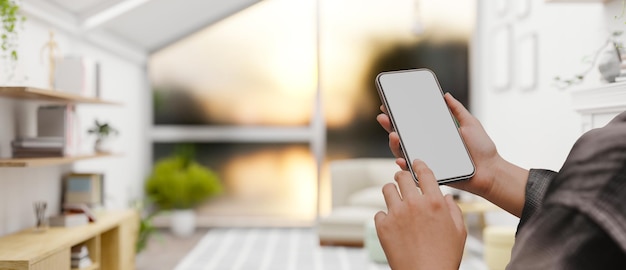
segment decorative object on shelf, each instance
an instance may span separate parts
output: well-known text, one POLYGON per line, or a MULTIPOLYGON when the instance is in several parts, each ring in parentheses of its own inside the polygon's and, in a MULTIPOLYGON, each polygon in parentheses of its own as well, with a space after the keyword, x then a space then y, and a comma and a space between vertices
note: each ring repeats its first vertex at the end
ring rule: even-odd
POLYGON ((119 134, 118 130, 113 127, 109 124, 105 122, 100 122, 96 119, 93 127, 88 130, 88 134, 94 134, 97 138, 94 147, 95 152, 100 153, 106 153, 110 152, 109 146, 107 144, 112 136, 119 134))
POLYGON ((69 55, 62 57, 57 57, 55 60, 54 87, 56 90, 81 96, 92 97, 99 97, 100 69, 100 64, 95 60, 89 57, 81 56, 69 55))
POLYGON ((619 75, 615 78, 615 82, 625 82, 626 80, 626 49, 622 47, 623 48, 618 48, 618 51, 621 59, 620 60, 620 71, 619 75))
POLYGON ((49 41, 43 46, 41 50, 40 55, 43 62, 43 53, 48 49, 48 58, 49 72, 48 76, 49 80, 49 86, 48 84, 49 89, 55 89, 55 74, 57 53, 60 51, 57 43, 54 39, 54 32, 50 30, 49 35, 49 41))
POLYGON ((64 181, 63 200, 64 204, 85 204, 91 209, 101 209, 104 205, 104 174, 100 173, 70 173, 64 177, 64 181))
POLYGON ((158 161, 154 167, 153 171, 147 180, 145 186, 146 196, 152 200, 160 210, 173 210, 171 228, 173 233, 178 236, 189 236, 195 231, 195 214, 192 209, 197 205, 214 196, 219 195, 222 191, 222 185, 217 175, 210 169, 201 165, 192 159, 194 151, 192 146, 182 146, 177 149, 177 153, 173 156, 158 161))
POLYGON ((619 49, 618 44, 612 42, 600 55, 598 59, 598 69, 600 73, 605 81, 610 83, 615 82, 615 78, 620 75, 621 57, 619 49))
MULTIPOLYGON (((595 53, 591 60, 592 61, 588 61, 588 67, 581 73, 577 74, 570 78, 563 78, 558 76, 554 78, 555 85, 560 89, 564 89, 569 87, 573 85, 579 84, 583 81, 586 76, 600 60, 601 58, 603 62, 611 61, 612 55, 617 51, 619 56, 615 56, 620 58, 618 48, 622 48, 622 43, 616 40, 620 36, 622 35, 623 31, 614 31, 611 35, 606 41, 595 53)), ((601 69, 599 65, 600 73, 607 73, 601 75, 606 78, 611 78, 614 80, 616 76, 612 76, 613 70, 610 63, 608 67, 606 62, 601 69)), ((618 73, 619 76, 619 69, 618 73)))
POLYGON ((46 219, 45 214, 47 207, 47 202, 43 201, 37 201, 33 203, 33 204, 36 220, 36 225, 34 229, 35 232, 42 232, 46 231, 47 227, 46 219))
POLYGON ((92 265, 93 263, 89 255, 89 251, 87 246, 83 244, 75 246, 74 245, 71 249, 71 267, 74 268, 78 268, 78 269, 87 267, 92 265))
MULTIPOLYGON (((590 61, 585 61, 588 63, 588 67, 582 72, 570 78, 562 78, 558 76, 554 78, 555 87, 556 86, 561 89, 567 88, 573 85, 581 83, 592 69, 598 62, 598 68, 604 80, 610 83, 615 82, 615 79, 620 76, 621 65, 622 59, 621 54, 624 46, 622 41, 619 40, 625 30, 613 30, 609 35, 605 42, 596 51, 590 61)), ((620 14, 614 17, 615 20, 623 20, 626 13, 626 0, 622 0, 622 9, 620 14)))
POLYGON ((6 64, 4 69, 9 78, 13 76, 13 72, 18 60, 18 53, 17 49, 18 45, 18 24, 25 21, 26 17, 19 12, 19 0, 0 0, 0 19, 1 23, 0 34, 0 40, 1 42, 0 47, 2 51, 2 58, 7 59, 6 64))

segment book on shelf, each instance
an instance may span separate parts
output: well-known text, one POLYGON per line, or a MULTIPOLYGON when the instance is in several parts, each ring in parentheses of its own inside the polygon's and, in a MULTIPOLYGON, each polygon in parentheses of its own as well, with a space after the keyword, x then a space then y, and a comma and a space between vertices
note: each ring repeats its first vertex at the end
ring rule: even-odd
POLYGON ((83 213, 64 213, 59 215, 50 217, 49 220, 49 225, 53 227, 73 227, 78 226, 85 225, 89 224, 89 220, 87 216, 83 213))
POLYGON ((79 152, 81 135, 78 123, 74 105, 70 104, 66 104, 64 105, 49 105, 39 106, 37 110, 37 137, 58 137, 63 139, 63 155, 74 155, 79 152))
POLYGON ((64 177, 64 197, 63 202, 67 204, 84 204, 91 208, 99 208, 103 206, 104 190, 104 174, 98 173, 70 173, 64 177))
POLYGON ((26 149, 22 148, 14 148, 12 154, 13 158, 38 158, 57 157, 61 157, 65 156, 63 150, 54 150, 38 148, 30 148, 26 149))
POLYGON ((87 246, 83 244, 79 245, 77 245, 72 247, 71 250, 71 259, 81 259, 89 256, 89 252, 87 246))
POLYGON ((91 222, 96 222, 97 219, 94 213, 90 207, 86 204, 77 204, 65 203, 63 206, 63 212, 68 214, 75 213, 81 213, 86 215, 90 223, 91 222))
POLYGON ((71 267, 74 268, 82 268, 87 267, 92 265, 93 263, 90 257, 89 256, 89 251, 86 245, 84 244, 80 244, 82 245, 78 245, 71 247, 71 267))
POLYGON ((98 97, 100 89, 100 64, 95 60, 91 58, 82 56, 65 56, 56 58, 55 79, 55 88, 61 91, 83 96, 94 97, 98 97))
POLYGON ((12 146, 15 148, 49 148, 56 149, 63 148, 65 143, 63 137, 54 136, 56 137, 18 137, 12 141, 12 146))
POLYGON ((47 157, 57 157, 64 156, 65 148, 65 143, 62 137, 58 137, 23 137, 14 139, 11 143, 12 149, 12 153, 14 158, 24 158, 47 157))

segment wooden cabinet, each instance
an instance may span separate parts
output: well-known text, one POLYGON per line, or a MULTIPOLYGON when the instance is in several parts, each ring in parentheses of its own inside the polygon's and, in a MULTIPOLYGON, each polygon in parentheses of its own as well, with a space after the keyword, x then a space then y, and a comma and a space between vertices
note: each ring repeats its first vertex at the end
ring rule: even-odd
POLYGON ((581 128, 583 132, 595 128, 603 126, 620 113, 626 110, 626 83, 613 83, 600 86, 581 89, 572 90, 572 104, 574 109, 581 114, 581 128))
MULTIPOLYGON (((86 225, 67 228, 63 227, 52 227, 42 232, 37 232, 31 228, 12 234, 0 237, 0 270, 71 270, 71 247, 78 245, 87 245, 92 265, 80 270, 131 270, 135 268, 135 246, 137 239, 139 227, 139 214, 134 210, 121 210, 119 211, 106 211, 98 214, 96 222, 86 225)), ((122 105, 118 103, 56 91, 29 87, 0 87, 0 97, 40 101, 63 104, 122 105)), ((86 159, 108 157, 112 154, 95 154, 91 155, 71 156, 45 158, 16 158, 0 159, 0 167, 23 167, 46 166, 66 164, 86 159)))
POLYGON ((52 227, 43 232, 35 232, 32 228, 0 238, 0 269, 15 270, 69 270, 71 262, 70 253, 71 247, 80 244, 86 244, 93 262, 92 266, 81 269, 108 270, 131 270, 135 268, 135 245, 138 233, 139 216, 136 210, 122 210, 120 211, 111 211, 99 214, 96 222, 86 225, 69 228, 62 228, 52 227))

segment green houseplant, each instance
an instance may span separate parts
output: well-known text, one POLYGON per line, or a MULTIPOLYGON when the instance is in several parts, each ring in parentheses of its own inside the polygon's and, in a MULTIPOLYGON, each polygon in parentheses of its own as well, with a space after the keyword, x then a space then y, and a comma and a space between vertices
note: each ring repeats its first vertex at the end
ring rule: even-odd
POLYGON ((18 23, 25 21, 27 18, 19 13, 19 1, 15 0, 0 0, 0 18, 1 22, 0 33, 0 47, 2 51, 2 57, 9 60, 7 62, 9 69, 7 72, 11 73, 17 62, 18 58, 17 44, 18 40, 18 31, 17 29, 18 23))
POLYGON ((195 226, 195 215, 193 208, 213 196, 220 194, 223 188, 216 173, 210 169, 201 165, 192 159, 193 151, 191 148, 184 148, 173 156, 159 160, 155 165, 152 173, 147 180, 145 184, 145 188, 146 196, 161 210, 172 210, 172 231, 179 236, 187 236, 194 232, 195 226), (184 222, 193 224, 180 224, 184 222))

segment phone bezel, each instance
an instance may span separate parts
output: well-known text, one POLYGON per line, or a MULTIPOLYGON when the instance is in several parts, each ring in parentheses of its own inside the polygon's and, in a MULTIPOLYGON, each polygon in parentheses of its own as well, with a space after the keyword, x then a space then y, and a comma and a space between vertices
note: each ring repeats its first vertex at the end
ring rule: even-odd
MULTIPOLYGON (((390 74, 420 72, 428 72, 432 74, 442 98, 444 97, 444 93, 435 73, 431 70, 426 68, 420 68, 416 69, 413 69, 381 72, 377 75, 375 80, 378 94, 386 109, 391 122, 392 128, 398 135, 400 139, 400 147, 408 168, 412 175, 415 182, 419 183, 415 172, 412 166, 412 160, 410 160, 405 150, 404 141, 401 133, 396 129, 396 125, 392 110, 388 103, 382 86, 380 82, 380 78, 385 75, 390 74)), ((476 167, 462 135, 461 134, 458 126, 456 126, 456 130, 461 140, 465 150, 466 151, 472 166, 472 171, 470 174, 438 180, 437 181, 440 185, 469 179, 475 175, 476 167)), ((445 100, 443 100, 444 104, 445 104, 449 114, 454 123, 459 123, 456 119, 445 102, 445 100)))

